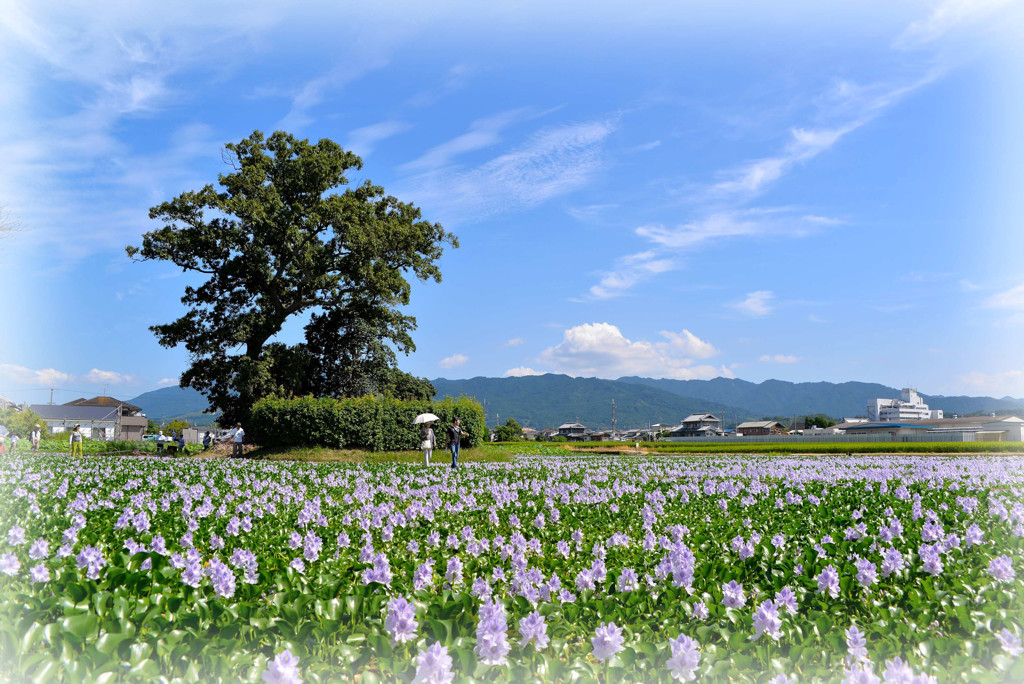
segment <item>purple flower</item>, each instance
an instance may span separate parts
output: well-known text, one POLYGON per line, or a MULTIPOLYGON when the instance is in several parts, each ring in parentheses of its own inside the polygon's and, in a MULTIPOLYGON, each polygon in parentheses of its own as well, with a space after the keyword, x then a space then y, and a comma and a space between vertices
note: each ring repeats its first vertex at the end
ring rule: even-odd
POLYGON ((602 623, 596 630, 595 635, 591 640, 593 651, 593 655, 600 661, 604 662, 619 652, 623 650, 624 637, 622 633, 622 629, 616 626, 614 622, 602 623))
POLYGON ((995 634, 1001 645, 1004 652, 1011 657, 1015 658, 1024 652, 1024 647, 1020 638, 1015 634, 1004 627, 1000 632, 995 634))
POLYGON ((507 663, 507 655, 511 648, 507 639, 507 628, 506 611, 502 604, 492 599, 488 599, 480 608, 479 619, 476 634, 477 642, 474 651, 482 663, 489 665, 503 665, 507 663))
POLYGON ((595 589, 595 585, 593 575, 589 569, 582 569, 577 575, 575 582, 577 590, 581 591, 595 589))
MULTIPOLYGON (((301 574, 305 574, 305 564, 302 558, 295 558, 289 563, 289 567, 301 574)), ((365 580, 365 570, 364 573, 364 584, 369 584, 365 580)))
POLYGON ((186 560, 182 577, 182 582, 194 588, 200 587, 203 577, 203 571, 202 566, 198 560, 186 560))
POLYGON ((431 587, 433 582, 433 560, 429 559, 427 561, 419 565, 414 572, 414 591, 420 591, 431 587))
POLYGON ((18 546, 26 542, 25 530, 15 523, 9 530, 7 534, 7 538, 9 545, 18 546))
POLYGON ((764 634, 777 641, 781 635, 781 620, 778 613, 778 609, 770 599, 761 603, 756 610, 753 622, 755 633, 752 638, 755 642, 764 634))
POLYGON ((775 604, 777 608, 787 610, 785 611, 794 616, 797 612, 798 606, 795 594, 789 586, 782 587, 784 588, 775 594, 775 604))
POLYGON ((388 611, 385 621, 385 629, 391 638, 392 644, 406 642, 415 640, 418 623, 415 617, 415 606, 402 597, 398 597, 390 600, 387 607, 388 611))
POLYGON ((856 579, 863 588, 868 589, 877 581, 877 567, 875 563, 865 559, 857 559, 855 562, 857 569, 856 579))
POLYGON ((919 548, 918 555, 922 562, 922 567, 923 571, 933 576, 941 574, 944 568, 939 550, 933 545, 921 544, 919 548))
POLYGON ((833 598, 837 598, 840 591, 838 577, 838 573, 833 565, 827 565, 816 578, 818 588, 817 593, 822 594, 826 593, 833 598))
POLYGON ((42 560, 47 558, 49 554, 49 544, 47 540, 40 538, 31 545, 28 554, 29 558, 33 560, 42 560))
POLYGON ((0 571, 9 576, 14 576, 20 571, 21 564, 13 552, 6 552, 0 555, 0 571))
POLYGON ((445 578, 451 587, 455 587, 463 582, 463 565, 458 556, 454 556, 448 560, 445 578))
POLYGON ((708 609, 702 600, 697 600, 693 605, 693 609, 692 618, 701 621, 706 620, 709 616, 709 611, 708 609))
POLYGON ((225 598, 230 598, 234 596, 236 585, 235 577, 229 566, 224 563, 218 558, 215 557, 210 559, 209 564, 206 569, 206 574, 210 579, 215 591, 218 596, 225 598))
POLYGON ((696 679, 696 672, 701 656, 698 643, 688 636, 682 634, 669 642, 672 654, 667 663, 671 677, 680 681, 688 681, 696 679))
POLYGON ((521 637, 520 648, 525 648, 526 645, 532 641, 536 650, 541 650, 547 647, 550 640, 546 632, 547 626, 544 617, 540 615, 536 610, 525 617, 520 619, 518 629, 521 637))
POLYGON ((632 568, 624 568, 620 573, 617 582, 618 591, 623 593, 637 590, 639 577, 636 571, 632 568))
POLYGON ((855 664, 869 662, 866 646, 866 638, 855 625, 851 625, 845 632, 848 653, 846 661, 847 667, 851 667, 855 664))
POLYGON ((979 545, 984 542, 984 534, 980 527, 976 524, 972 524, 968 529, 965 535, 964 543, 967 548, 972 546, 979 545))
POLYGON ((905 567, 905 561, 901 552, 892 546, 884 554, 882 566, 882 573, 883 577, 888 577, 894 573, 899 573, 905 567))
POLYGON ((77 567, 86 569, 86 575, 88 579, 95 580, 99 578, 100 572, 106 562, 98 548, 91 546, 86 546, 78 555, 76 558, 77 567))
POLYGON ((448 654, 447 647, 443 646, 438 642, 436 642, 429 647, 419 653, 416 659, 417 667, 412 684, 447 684, 453 680, 454 674, 451 670, 453 660, 448 654))
POLYGON ((44 583, 50 581, 50 570, 41 563, 34 566, 30 569, 30 576, 33 583, 44 583))
POLYGON ((721 586, 723 593, 723 599, 722 604, 727 607, 740 608, 744 606, 746 602, 742 584, 738 584, 735 580, 731 580, 728 584, 724 584, 721 586))
POLYGON ((991 559, 988 565, 988 573, 998 582, 1009 582, 1015 580, 1015 571, 1013 567, 1012 560, 1009 556, 1005 555, 997 558, 991 559))
POLYGON ((299 675, 298 663, 299 659, 291 654, 289 650, 285 650, 268 663, 267 669, 262 674, 262 680, 268 684, 301 684, 302 681, 299 675))

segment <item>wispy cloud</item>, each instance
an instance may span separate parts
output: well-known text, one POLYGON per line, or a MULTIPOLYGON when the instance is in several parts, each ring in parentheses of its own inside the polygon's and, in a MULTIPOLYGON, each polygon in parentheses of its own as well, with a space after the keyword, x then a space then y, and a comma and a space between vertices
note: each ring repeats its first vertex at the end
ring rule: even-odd
POLYGON ((102 370, 94 368, 81 378, 89 383, 98 384, 132 384, 138 380, 134 374, 123 374, 118 372, 102 370))
POLYGON ((162 386, 178 385, 179 381, 179 378, 163 378, 158 381, 158 386, 164 387, 162 386))
POLYGON ((965 24, 972 23, 992 14, 997 10, 1011 4, 1011 0, 944 0, 935 4, 934 8, 928 16, 912 23, 908 27, 894 42, 894 46, 900 48, 916 47, 934 41, 956 27, 965 24))
POLYGON ((645 281, 658 274, 672 270, 674 266, 672 259, 658 258, 653 250, 625 256, 618 259, 613 269, 604 273, 599 283, 591 287, 586 299, 597 300, 609 299, 620 296, 639 283, 645 281))
POLYGON ((602 144, 615 128, 611 121, 595 121, 544 129, 534 134, 526 143, 479 166, 466 170, 446 167, 415 176, 411 181, 413 188, 410 193, 419 198, 418 203, 452 219, 480 217, 507 210, 533 206, 552 198, 579 189, 588 183, 603 166, 601 154, 602 144))
POLYGON ((763 355, 758 359, 762 362, 768 363, 789 364, 793 364, 800 361, 800 357, 792 355, 780 354, 775 354, 773 355, 763 355))
POLYGON ((512 338, 505 342, 503 346, 508 347, 514 347, 522 345, 526 341, 521 337, 515 337, 517 338, 512 338))
POLYGON ((463 154, 496 145, 502 140, 501 133, 506 129, 514 125, 543 115, 543 112, 530 108, 517 108, 475 120, 471 123, 467 132, 432 148, 418 158, 404 164, 400 168, 406 171, 420 171, 426 169, 436 169, 447 166, 457 157, 463 154))
POLYGON ((664 331, 660 334, 668 340, 664 342, 633 341, 625 337, 617 326, 605 322, 579 325, 564 331, 563 338, 559 344, 544 350, 536 359, 546 368, 571 375, 610 378, 632 375, 681 379, 706 379, 720 376, 734 377, 729 368, 694 364, 694 359, 703 358, 713 353, 714 347, 686 330, 678 333, 664 331))
POLYGON ((1009 395, 1020 398, 1024 396, 1024 372, 1015 369, 1000 372, 990 373, 975 371, 959 376, 957 380, 976 391, 981 391, 997 396, 1009 395))
POLYGON ((578 207, 572 207, 565 210, 568 214, 579 221, 588 222, 595 220, 610 210, 618 207, 619 205, 615 203, 609 203, 607 204, 594 204, 578 207))
POLYGON ((383 121, 350 131, 345 147, 361 157, 365 157, 372 153, 377 143, 410 130, 413 125, 402 121, 383 121))
POLYGON ((449 68, 442 82, 438 87, 428 90, 420 91, 409 100, 409 104, 416 107, 426 107, 434 104, 446 96, 453 94, 465 88, 476 71, 474 67, 464 64, 458 64, 449 68))
POLYGON ((745 299, 738 302, 734 302, 731 306, 738 311, 748 316, 755 317, 763 317, 768 315, 774 311, 774 305, 775 295, 772 291, 764 290, 749 293, 745 299))
POLYGON ((438 366, 442 368, 449 369, 461 366, 465 364, 469 361, 469 357, 460 353, 457 353, 445 358, 438 362, 438 366))
POLYGON ((985 306, 990 308, 1020 310, 1024 312, 1024 282, 1022 284, 1008 290, 994 294, 985 300, 985 306))
POLYGON ((27 385, 39 385, 43 387, 66 384, 74 377, 70 374, 51 368, 39 369, 37 370, 14 364, 0 364, 0 377, 7 381, 27 385))

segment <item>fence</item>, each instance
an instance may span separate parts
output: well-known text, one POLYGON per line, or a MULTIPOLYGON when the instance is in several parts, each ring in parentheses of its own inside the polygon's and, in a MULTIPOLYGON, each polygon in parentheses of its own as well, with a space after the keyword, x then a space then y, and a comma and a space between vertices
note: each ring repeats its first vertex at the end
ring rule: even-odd
POLYGON ((693 444, 706 443, 738 444, 755 443, 791 444, 808 443, 852 443, 919 442, 976 442, 974 432, 949 431, 936 434, 913 434, 893 435, 889 433, 856 435, 782 435, 719 437, 670 437, 662 438, 658 441, 693 444))

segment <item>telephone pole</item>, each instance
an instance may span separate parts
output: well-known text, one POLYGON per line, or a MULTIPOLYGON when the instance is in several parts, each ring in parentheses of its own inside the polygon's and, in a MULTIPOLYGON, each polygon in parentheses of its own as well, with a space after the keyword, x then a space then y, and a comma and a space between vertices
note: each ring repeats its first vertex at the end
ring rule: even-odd
POLYGON ((612 431, 614 434, 616 431, 616 405, 614 399, 612 399, 611 402, 612 431))

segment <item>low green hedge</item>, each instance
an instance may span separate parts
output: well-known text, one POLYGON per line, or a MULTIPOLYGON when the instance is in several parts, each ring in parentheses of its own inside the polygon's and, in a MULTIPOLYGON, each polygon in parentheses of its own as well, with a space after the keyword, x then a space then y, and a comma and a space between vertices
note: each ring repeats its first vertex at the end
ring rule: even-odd
POLYGON ((402 401, 387 397, 369 396, 355 399, 339 399, 306 397, 290 399, 272 398, 261 400, 254 406, 250 423, 246 428, 246 438, 264 447, 319 446, 331 448, 353 448, 381 451, 418 449, 420 444, 419 426, 412 423, 416 415, 429 412, 440 417, 434 428, 439 448, 447 445, 446 427, 458 416, 464 431, 463 446, 473 447, 485 441, 487 433, 482 405, 467 396, 456 399, 449 397, 439 401, 402 401))

